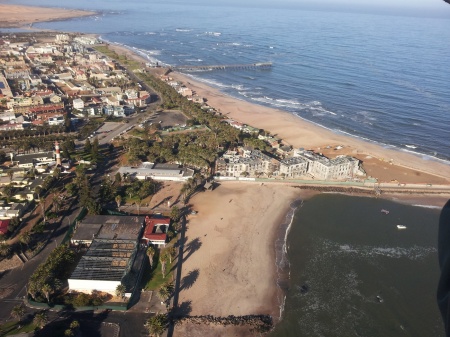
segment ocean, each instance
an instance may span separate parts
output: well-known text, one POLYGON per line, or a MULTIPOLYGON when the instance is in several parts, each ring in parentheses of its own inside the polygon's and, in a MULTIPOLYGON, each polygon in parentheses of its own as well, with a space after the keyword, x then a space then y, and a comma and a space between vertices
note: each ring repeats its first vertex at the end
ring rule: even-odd
POLYGON ((437 252, 437 235, 440 210, 404 205, 381 199, 328 194, 323 194, 305 201, 298 207, 291 225, 286 245, 290 268, 285 269, 289 274, 289 281, 284 285, 286 296, 282 319, 269 337, 342 337, 402 337, 440 337, 445 335, 436 300, 436 292, 439 275, 437 252), (404 225, 407 229, 398 229, 396 225, 404 225), (381 213, 382 209, 388 210, 389 214, 381 213))
MULTIPOLYGON (((199 72, 190 74, 196 79, 207 83, 234 97, 267 106, 283 109, 312 122, 338 132, 378 143, 382 146, 415 153, 429 160, 449 161, 450 77, 450 19, 344 13, 275 8, 270 9, 159 2, 106 0, 67 2, 40 0, 40 6, 69 7, 99 11, 99 15, 65 21, 34 24, 38 28, 101 34, 103 40, 127 46, 154 62, 172 65, 210 65, 273 62, 271 70, 225 71, 199 72)), ((442 336, 442 326, 435 299, 436 287, 439 274, 436 251, 438 210, 406 206, 379 199, 359 198, 326 194, 306 201, 296 211, 287 240, 287 256, 290 264, 283 318, 271 335, 277 337, 300 336, 438 336, 442 336), (380 212, 381 208, 389 209, 389 216, 380 212), (404 230, 397 230, 398 223, 408 227, 404 230)), ((35 5, 33 0, 3 1, 9 3, 35 5)))
MULTIPOLYGON (((272 70, 224 71, 198 72, 191 75, 235 97, 259 104, 282 109, 332 130, 378 143, 382 146, 415 153, 427 159, 450 160, 450 129, 448 125, 450 118, 450 67, 450 19, 313 11, 291 9, 237 7, 212 5, 197 5, 189 3, 103 0, 93 1, 81 0, 74 3, 64 2, 63 6, 99 11, 99 15, 66 21, 34 24, 35 28, 43 28, 101 34, 104 40, 125 45, 144 55, 151 61, 173 65, 200 65, 245 64, 257 62, 273 62, 272 70)), ((61 7, 61 1, 41 0, 39 5, 61 7)), ((36 5, 34 0, 4 2, 36 5)))

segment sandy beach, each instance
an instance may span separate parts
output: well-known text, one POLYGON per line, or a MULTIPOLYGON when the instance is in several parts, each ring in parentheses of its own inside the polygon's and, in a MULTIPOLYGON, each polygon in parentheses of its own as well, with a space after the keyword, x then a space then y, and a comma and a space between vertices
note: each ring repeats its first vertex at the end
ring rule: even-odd
MULTIPOLYGON (((377 178, 379 182, 419 183, 438 184, 450 184, 450 165, 442 162, 403 151, 388 148, 350 136, 337 133, 302 119, 288 112, 255 104, 226 95, 218 90, 179 72, 171 72, 169 76, 191 88, 199 96, 207 99, 207 103, 223 114, 243 123, 269 131, 278 137, 283 139, 283 143, 320 152, 332 158, 338 155, 344 154, 356 157, 363 162, 363 166, 369 176, 377 178), (333 149, 339 145, 343 148, 339 150, 333 149)), ((112 44, 108 45, 117 52, 142 62, 148 62, 143 57, 122 46, 112 44)), ((157 75, 163 73, 162 69, 151 70, 157 75)))
POLYGON ((14 28, 21 27, 32 24, 37 22, 41 22, 61 20, 78 17, 94 15, 95 12, 86 11, 55 8, 35 7, 4 4, 0 4, 0 28, 14 28))
MULTIPOLYGON (((192 246, 197 249, 188 250, 183 263, 181 289, 179 303, 180 308, 190 308, 189 315, 205 315, 224 316, 233 315, 268 314, 277 319, 279 312, 278 290, 276 286, 275 245, 275 238, 292 201, 312 194, 284 185, 225 182, 214 190, 198 194, 190 201, 198 214, 188 216, 187 247, 192 246)), ((249 335, 245 328, 202 326, 183 324, 176 327, 177 335, 196 336, 210 335, 219 336, 249 335)))

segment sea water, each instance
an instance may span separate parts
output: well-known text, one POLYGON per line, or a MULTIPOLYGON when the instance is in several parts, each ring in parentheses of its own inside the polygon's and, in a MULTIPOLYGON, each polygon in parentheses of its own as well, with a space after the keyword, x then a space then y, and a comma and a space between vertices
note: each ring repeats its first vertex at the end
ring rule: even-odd
POLYGON ((445 336, 436 301, 436 292, 439 275, 437 255, 437 231, 440 211, 436 209, 408 206, 380 199, 327 194, 323 194, 307 200, 297 209, 286 244, 290 275, 287 290, 282 321, 269 336, 273 337, 340 336, 351 337, 363 336, 378 337, 445 336), (406 229, 398 229, 396 225, 405 225, 406 229), (390 214, 383 214, 382 209, 388 210, 390 214))
MULTIPOLYGON (((448 125, 450 117, 450 67, 450 19, 316 11, 309 11, 293 8, 262 8, 238 6, 201 5, 196 2, 161 2, 102 0, 92 1, 82 0, 72 3, 53 0, 43 0, 38 3, 43 6, 72 7, 98 11, 98 15, 66 21, 34 24, 35 28, 44 28, 100 34, 105 40, 126 45, 152 61, 173 65, 201 65, 244 64, 273 61, 272 70, 224 71, 198 72, 191 75, 233 96, 255 103, 285 110, 335 131, 376 142, 383 146, 425 155, 429 158, 450 159, 450 129, 448 125)), ((7 1, 7 3, 35 4, 35 0, 7 1)))

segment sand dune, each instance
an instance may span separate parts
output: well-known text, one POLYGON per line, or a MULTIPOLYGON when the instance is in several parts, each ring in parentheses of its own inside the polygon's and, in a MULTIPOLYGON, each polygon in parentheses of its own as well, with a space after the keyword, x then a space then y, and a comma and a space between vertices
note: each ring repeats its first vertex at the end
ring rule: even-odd
POLYGON ((20 27, 38 22, 61 20, 78 17, 93 15, 96 13, 94 12, 76 10, 72 10, 56 8, 35 7, 4 4, 0 4, 0 27, 5 28, 20 27))

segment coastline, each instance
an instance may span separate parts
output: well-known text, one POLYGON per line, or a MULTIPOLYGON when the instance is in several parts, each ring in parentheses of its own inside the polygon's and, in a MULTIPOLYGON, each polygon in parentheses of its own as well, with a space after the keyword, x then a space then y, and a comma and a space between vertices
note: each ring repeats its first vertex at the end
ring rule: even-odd
MULTIPOLYGON (((289 232, 290 226, 286 221, 292 209, 290 203, 300 198, 304 200, 321 192, 294 190, 289 183, 264 185, 272 194, 261 193, 262 187, 252 183, 239 183, 225 182, 215 193, 222 193, 222 187, 244 185, 248 194, 239 187, 231 188, 226 197, 222 195, 214 198, 218 198, 216 209, 205 207, 204 203, 211 203, 208 192, 194 197, 193 201, 195 209, 200 209, 199 216, 190 218, 188 235, 191 243, 197 238, 208 237, 208 247, 204 239, 197 252, 190 256, 183 268, 183 277, 188 277, 198 261, 203 255, 206 249, 220 249, 224 247, 213 247, 211 237, 215 230, 207 226, 219 223, 218 216, 219 212, 225 213, 222 206, 240 201, 240 209, 234 209, 235 215, 255 217, 254 221, 264 222, 266 228, 261 241, 272 244, 262 244, 250 254, 261 254, 268 258, 272 264, 272 268, 267 267, 266 263, 260 267, 257 262, 258 271, 251 281, 263 289, 266 295, 254 298, 236 297, 239 289, 228 289, 228 293, 214 294, 224 289, 199 287, 197 283, 202 282, 203 274, 209 267, 206 263, 204 268, 198 268, 199 274, 193 286, 184 288, 179 300, 186 304, 193 298, 191 304, 192 314, 234 315, 249 314, 239 307, 240 311, 233 311, 236 307, 230 304, 222 308, 223 302, 212 298, 202 299, 203 308, 198 307, 197 300, 206 291, 207 295, 219 295, 224 298, 231 297, 236 300, 254 300, 253 307, 259 311, 251 313, 269 313, 276 318, 274 307, 282 306, 280 295, 281 287, 274 290, 273 284, 278 284, 277 258, 276 246, 281 234, 284 242, 289 232), (266 204, 267 199, 254 206, 254 201, 258 197, 272 197, 276 204, 266 204), (268 289, 266 284, 261 285, 261 274, 272 282, 272 287, 268 289), (208 300, 221 306, 212 308, 207 304, 208 300), (271 217, 264 217, 264 211, 272 211, 271 217), (215 217, 213 222, 203 217, 215 217), (219 310, 214 313, 208 310, 219 310)), ((449 183, 450 173, 450 166, 437 161, 423 159, 416 155, 395 149, 390 149, 347 135, 339 134, 287 112, 244 101, 227 95, 211 87, 184 74, 175 72, 169 75, 189 86, 201 96, 207 98, 210 105, 219 109, 223 113, 241 122, 265 129, 282 138, 284 142, 297 147, 310 148, 328 155, 348 154, 363 160, 371 175, 380 177, 381 181, 420 182, 449 183), (344 145, 343 149, 339 151, 332 150, 336 145, 344 145), (331 145, 331 150, 325 148, 331 145)), ((224 335, 236 334, 249 335, 241 328, 195 327, 195 334, 187 325, 182 328, 186 334, 193 336, 201 336, 205 334, 224 335)), ((386 199, 418 205, 430 203, 439 208, 444 197, 413 196, 405 195, 393 196, 389 194, 386 199)), ((111 48, 148 63, 145 58, 132 48, 111 44, 111 48)), ((247 225, 227 218, 224 224, 220 218, 223 231, 232 230, 238 225, 247 225)), ((237 259, 234 266, 236 273, 250 270, 247 265, 240 265, 237 259)), ((62 20, 80 16, 95 15, 90 14, 62 17, 40 21, 62 20)), ((229 250, 223 260, 232 259, 235 251, 229 250)), ((242 238, 241 245, 246 245, 245 239, 253 240, 254 236, 249 235, 242 238)), ((294 212, 289 222, 292 224, 294 212)), ((210 263, 214 262, 210 254, 210 263)), ((278 315, 281 320, 281 309, 278 315)))
MULTIPOLYGON (((258 314, 272 315, 275 324, 279 321, 282 291, 277 285, 279 275, 276 260, 276 242, 279 237, 285 238, 287 214, 292 211, 291 203, 300 198, 305 199, 313 193, 298 190, 284 184, 257 184, 241 182, 228 182, 220 184, 214 191, 198 194, 191 200, 194 209, 198 211, 197 215, 189 217, 186 247, 196 241, 199 250, 192 253, 183 263, 182 280, 188 280, 196 269, 197 278, 187 286, 181 286, 179 297, 179 307, 184 307, 188 302, 190 310, 189 315, 208 315, 218 316, 258 314)), ((239 335, 248 336, 248 327, 193 326, 188 322, 176 327, 176 332, 192 336, 201 336, 205 334, 219 336, 239 335)))
POLYGON ((98 13, 95 12, 80 10, 41 7, 37 6, 28 6, 4 4, 0 4, 0 28, 21 28, 28 29, 33 23, 65 20, 79 17, 92 16, 98 13))
MULTIPOLYGON (((245 124, 269 131, 283 140, 283 143, 299 148, 311 149, 331 157, 339 155, 348 155, 353 156, 361 160, 368 175, 377 178, 379 182, 450 184, 450 166, 444 161, 386 146, 382 146, 376 143, 367 141, 350 135, 339 133, 318 125, 285 111, 260 105, 230 96, 207 84, 192 78, 188 75, 177 72, 172 72, 168 75, 175 80, 181 82, 191 89, 199 96, 207 99, 207 103, 226 116, 245 124), (339 150, 334 150, 338 145, 343 147, 339 150)), ((122 45, 105 41, 111 49, 146 64, 149 60, 132 48, 122 45)), ((149 70, 156 75, 162 73, 163 68, 154 68, 149 70)))

